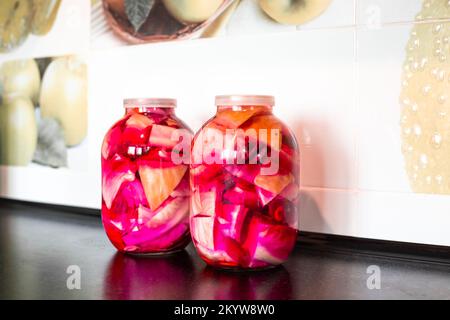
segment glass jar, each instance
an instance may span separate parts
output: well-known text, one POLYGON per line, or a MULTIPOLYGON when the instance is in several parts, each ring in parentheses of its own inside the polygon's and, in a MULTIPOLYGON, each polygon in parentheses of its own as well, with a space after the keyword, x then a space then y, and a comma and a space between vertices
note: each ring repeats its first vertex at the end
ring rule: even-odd
POLYGON ((291 130, 272 114, 274 98, 270 96, 216 96, 217 114, 202 127, 193 139, 191 158, 191 206, 190 225, 193 242, 201 258, 210 265, 221 268, 240 269, 255 269, 264 268, 280 264, 285 261, 296 243, 298 222, 299 178, 299 151, 296 139, 291 130))
POLYGON ((176 101, 171 99, 128 99, 124 101, 125 116, 110 128, 104 139, 101 152, 102 172, 102 221, 108 237, 115 247, 120 251, 139 254, 165 253, 182 249, 190 242, 189 229, 189 158, 192 132, 175 114, 176 101))

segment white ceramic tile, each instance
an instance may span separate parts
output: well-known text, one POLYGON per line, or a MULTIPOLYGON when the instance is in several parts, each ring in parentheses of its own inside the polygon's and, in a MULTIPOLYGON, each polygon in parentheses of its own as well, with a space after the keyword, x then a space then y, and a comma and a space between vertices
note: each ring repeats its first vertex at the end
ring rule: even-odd
POLYGON ((299 216, 299 230, 304 231, 342 235, 352 235, 358 232, 359 226, 354 218, 357 216, 356 205, 357 196, 355 192, 324 189, 306 188, 302 188, 301 193, 299 216))
POLYGON ((94 54, 90 76, 91 120, 98 137, 122 113, 121 102, 124 97, 149 96, 171 96, 179 99, 178 113, 195 131, 215 113, 214 98, 215 94, 246 93, 273 94, 278 98, 275 113, 288 123, 296 133, 302 146, 302 185, 338 188, 351 188, 353 170, 355 163, 352 122, 353 116, 353 53, 353 30, 333 30, 286 33, 268 36, 232 37, 125 47, 112 51, 94 54))
MULTIPOLYGON (((368 26, 372 28, 377 28, 381 25, 387 23, 409 22, 416 21, 424 21, 432 19, 432 17, 426 16, 417 16, 422 7, 422 0, 357 0, 357 20, 358 24, 368 26)), ((450 19, 450 9, 445 10, 438 10, 433 18, 446 19, 450 19)), ((424 2, 428 2, 433 7, 442 3, 444 7, 448 1, 446 0, 428 0, 424 2)))
POLYGON ((301 193, 301 200, 299 212, 299 230, 305 231, 393 241, 420 243, 435 245, 449 246, 448 227, 450 223, 450 197, 441 195, 414 194, 370 191, 362 192, 340 191, 326 189, 304 188, 301 193))
POLYGON ((404 167, 401 149, 400 122, 400 109, 399 99, 401 84, 402 65, 405 58, 405 48, 412 25, 385 27, 378 30, 359 30, 357 35, 358 41, 358 76, 357 89, 358 117, 357 121, 358 135, 358 186, 363 189, 390 191, 410 191, 404 167))
POLYGON ((4 60, 13 60, 34 57, 42 57, 63 55, 77 53, 85 53, 89 48, 89 33, 90 11, 90 0, 75 1, 71 0, 62 0, 56 19, 52 28, 46 36, 36 36, 30 34, 23 44, 9 52, 0 54, 0 62, 4 60))
POLYGON ((450 238, 448 235, 448 227, 450 224, 450 197, 443 195, 409 194, 403 193, 368 192, 362 192, 358 194, 357 216, 352 217, 352 224, 359 226, 354 229, 353 236, 394 241, 399 241, 450 246, 450 238))

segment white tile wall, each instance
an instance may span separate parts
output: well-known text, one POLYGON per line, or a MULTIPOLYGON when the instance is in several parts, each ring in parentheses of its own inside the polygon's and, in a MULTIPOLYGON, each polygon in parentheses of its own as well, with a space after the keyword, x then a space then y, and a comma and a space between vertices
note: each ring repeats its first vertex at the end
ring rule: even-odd
POLYGON ((360 25, 364 25, 374 27, 378 27, 382 24, 404 22, 413 22, 417 14, 420 10, 422 6, 422 0, 357 0, 357 23, 360 25))
POLYGON ((301 157, 302 167, 301 176, 303 186, 338 188, 354 188, 354 178, 352 170, 355 166, 354 133, 353 123, 354 119, 354 31, 350 29, 341 29, 333 31, 298 32, 267 36, 252 36, 128 47, 119 50, 94 54, 91 63, 91 109, 94 113, 90 117, 97 124, 98 108, 113 108, 120 111, 120 103, 124 97, 139 96, 172 96, 180 99, 178 114, 196 130, 207 119, 215 113, 214 94, 250 93, 273 94, 278 98, 275 113, 285 120, 296 133, 303 150, 301 157), (329 41, 317 42, 317 38, 330 36, 329 41), (111 66, 115 74, 111 77, 111 66))
POLYGON ((438 14, 437 17, 433 18, 425 16, 417 16, 418 13, 422 7, 422 3, 427 3, 431 5, 440 2, 449 7, 448 0, 366 0, 356 0, 357 8, 357 24, 364 25, 371 27, 379 27, 380 25, 419 21, 424 22, 432 20, 436 18, 439 19, 450 19, 450 14, 443 12, 438 14))
MULTIPOLYGON (((89 207, 100 207, 100 171, 99 152, 102 139, 109 126, 123 114, 121 102, 124 97, 169 96, 178 98, 180 106, 176 113, 195 130, 214 113, 214 95, 232 93, 274 94, 277 98, 275 113, 295 131, 301 147, 301 167, 302 201, 300 211, 300 230, 362 237, 445 245, 450 245, 450 196, 417 194, 411 192, 404 170, 400 146, 400 107, 398 101, 404 50, 415 16, 421 5, 421 0, 334 0, 328 11, 315 20, 299 28, 276 25, 255 8, 254 0, 244 0, 229 24, 226 37, 179 42, 117 47, 110 50, 93 50, 90 57, 89 128, 89 168, 85 176, 80 176, 69 191, 77 190, 76 197, 64 196, 63 190, 56 190, 61 200, 89 207), (260 18, 258 23, 250 23, 250 16, 257 14, 260 18)), ((30 182, 26 196, 32 200, 46 200, 41 184, 45 177, 43 173, 36 173, 41 180, 40 185, 30 182)), ((16 177, 31 177, 25 171, 16 177)))
POLYGON ((405 48, 411 29, 411 24, 385 27, 379 29, 360 29, 357 33, 358 44, 357 51, 357 96, 358 110, 357 115, 358 157, 359 161, 358 176, 358 187, 362 189, 373 190, 410 192, 410 190, 403 165, 403 158, 401 152, 400 127, 400 108, 399 98, 401 86, 402 67, 405 56, 405 48))

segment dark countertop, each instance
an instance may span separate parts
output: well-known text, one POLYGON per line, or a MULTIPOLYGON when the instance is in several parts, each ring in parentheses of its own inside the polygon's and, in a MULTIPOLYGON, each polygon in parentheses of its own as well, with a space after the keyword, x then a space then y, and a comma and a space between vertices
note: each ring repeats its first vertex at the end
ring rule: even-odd
POLYGON ((120 254, 112 247, 103 232, 99 216, 75 213, 62 208, 46 207, 0 200, 0 299, 428 299, 450 299, 450 260, 433 261, 369 253, 356 250, 339 250, 299 243, 291 258, 281 267, 266 271, 250 273, 235 273, 216 271, 207 267, 196 255, 192 245, 179 254, 156 258, 137 258, 120 254), (65 284, 69 276, 66 272, 70 265, 79 266, 81 271, 81 290, 69 290, 65 284), (366 282, 369 275, 366 271, 369 265, 379 266, 381 273, 381 289, 368 290, 366 282))

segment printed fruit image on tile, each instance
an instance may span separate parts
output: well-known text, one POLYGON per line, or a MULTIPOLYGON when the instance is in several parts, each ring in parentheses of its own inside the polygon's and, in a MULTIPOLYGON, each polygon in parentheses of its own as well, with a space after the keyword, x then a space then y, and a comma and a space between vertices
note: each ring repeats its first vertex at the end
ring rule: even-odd
MULTIPOLYGON (((414 24, 406 49, 406 60, 403 67, 402 86, 400 100, 402 109, 401 116, 401 121, 402 152, 412 191, 422 193, 450 194, 450 85, 450 22, 436 22, 414 24)), ((433 19, 450 13, 450 8, 448 1, 436 0, 424 1, 422 10, 417 16, 426 16, 433 19)))
POLYGON ((88 109, 87 84, 87 65, 82 57, 76 56, 52 57, 7 61, 0 64, 0 165, 13 166, 45 166, 56 169, 61 168, 68 168, 72 169, 83 165, 71 159, 83 158, 87 146, 85 142, 87 135, 87 113, 88 109))
POLYGON ((50 32, 54 24, 62 0, 2 0, 0 3, 0 52, 9 52, 23 44, 29 35, 44 36, 50 32))

